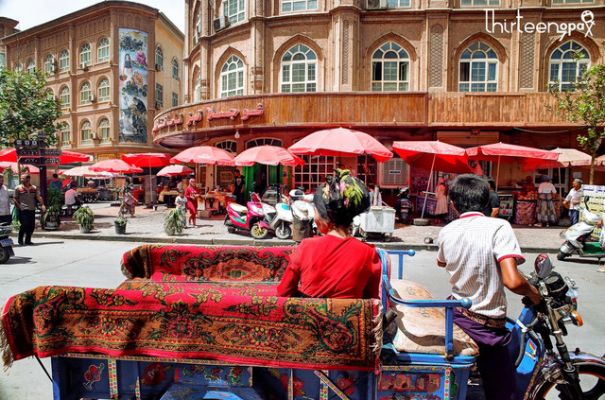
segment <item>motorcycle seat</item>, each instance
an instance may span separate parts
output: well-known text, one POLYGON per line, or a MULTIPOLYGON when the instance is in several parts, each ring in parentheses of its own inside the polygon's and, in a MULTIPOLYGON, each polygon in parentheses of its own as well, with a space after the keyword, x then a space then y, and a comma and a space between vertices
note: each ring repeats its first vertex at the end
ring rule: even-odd
POLYGON ((240 205, 236 203, 231 203, 230 206, 233 210, 240 214, 246 214, 248 210, 247 207, 240 205))

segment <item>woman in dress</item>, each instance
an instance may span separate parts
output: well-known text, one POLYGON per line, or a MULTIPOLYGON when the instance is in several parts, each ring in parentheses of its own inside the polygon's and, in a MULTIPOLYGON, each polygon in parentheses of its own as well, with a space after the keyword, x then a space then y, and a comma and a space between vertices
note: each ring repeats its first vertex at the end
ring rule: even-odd
POLYGON ((558 220, 555 209, 554 202, 554 195, 558 192, 548 176, 542 176, 541 182, 538 188, 538 196, 536 217, 538 222, 535 226, 544 226, 548 227, 552 224, 556 224, 558 220))
POLYGON ((448 204, 447 187, 445 183, 445 179, 442 177, 438 179, 438 183, 435 189, 436 199, 437 200, 435 210, 435 215, 441 218, 446 219, 448 212, 448 204))
POLYGON ((187 202, 186 206, 189 213, 189 225, 196 227, 197 202, 197 198, 199 195, 196 185, 195 179, 191 178, 189 182, 188 186, 185 191, 185 197, 187 198, 187 202))

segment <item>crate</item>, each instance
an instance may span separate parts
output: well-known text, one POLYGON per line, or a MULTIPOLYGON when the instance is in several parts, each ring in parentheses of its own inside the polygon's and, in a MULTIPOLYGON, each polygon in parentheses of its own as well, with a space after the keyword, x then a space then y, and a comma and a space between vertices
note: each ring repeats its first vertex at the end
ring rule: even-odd
POLYGON ((392 234, 394 232, 395 224, 395 211, 392 207, 373 206, 367 212, 360 215, 360 227, 364 233, 388 234, 392 234))

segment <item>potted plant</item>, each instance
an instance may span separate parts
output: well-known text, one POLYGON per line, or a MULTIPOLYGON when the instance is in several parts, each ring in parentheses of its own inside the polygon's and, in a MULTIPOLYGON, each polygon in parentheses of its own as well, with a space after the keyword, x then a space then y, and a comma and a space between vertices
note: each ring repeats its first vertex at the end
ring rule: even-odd
POLYGON ((114 220, 114 225, 116 234, 125 234, 126 232, 127 219, 124 216, 120 215, 114 220))
POLYGON ((185 226, 185 216, 183 210, 176 208, 169 211, 165 218, 164 225, 164 229, 167 235, 172 236, 181 235, 185 226))
POLYGON ((94 214, 92 210, 87 206, 85 206, 80 208, 74 213, 73 217, 80 227, 81 233, 90 233, 93 227, 94 219, 94 214))
POLYGON ((61 210, 62 204, 62 200, 61 191, 54 189, 48 189, 48 206, 45 213, 42 215, 41 222, 42 227, 46 230, 57 230, 60 225, 61 210))

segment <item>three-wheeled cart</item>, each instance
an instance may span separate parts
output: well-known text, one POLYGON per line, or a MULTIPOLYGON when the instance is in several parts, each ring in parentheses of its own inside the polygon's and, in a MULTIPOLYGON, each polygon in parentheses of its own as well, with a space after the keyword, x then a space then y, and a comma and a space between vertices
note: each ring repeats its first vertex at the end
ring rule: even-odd
POLYGON ((387 206, 372 206, 367 212, 360 214, 358 218, 359 222, 358 233, 365 239, 371 236, 380 236, 386 240, 390 240, 393 234, 395 227, 395 209, 387 206))

